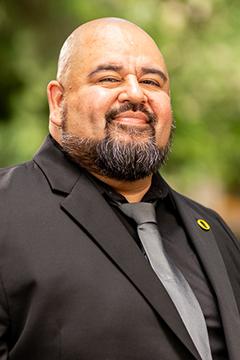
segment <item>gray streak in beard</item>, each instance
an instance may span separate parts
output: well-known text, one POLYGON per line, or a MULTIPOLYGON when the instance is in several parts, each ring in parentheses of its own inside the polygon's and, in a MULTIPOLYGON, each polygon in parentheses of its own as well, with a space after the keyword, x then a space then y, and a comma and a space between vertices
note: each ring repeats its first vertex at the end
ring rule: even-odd
POLYGON ((165 162, 170 149, 173 132, 174 123, 168 144, 164 148, 160 148, 156 145, 154 125, 156 121, 155 115, 147 111, 142 104, 134 104, 128 103, 123 105, 118 109, 112 109, 105 115, 106 121, 105 136, 102 140, 98 140, 90 138, 82 138, 67 132, 67 109, 65 108, 62 115, 64 127, 63 126, 62 144, 63 152, 75 162, 87 170, 107 177, 125 181, 134 181, 150 175, 158 170, 165 162), (137 127, 120 124, 113 121, 116 116, 121 113, 129 110, 136 111, 141 111, 146 114, 148 121, 147 126, 137 127))
POLYGON ((82 139, 76 136, 69 134, 63 134, 62 145, 64 151, 71 159, 90 172, 94 172, 107 177, 119 180, 134 181, 145 177, 157 171, 161 165, 165 162, 167 154, 169 150, 170 144, 167 145, 164 149, 160 149, 151 141, 144 143, 131 141, 125 142, 117 141, 109 136, 106 136, 102 141, 98 141, 90 139, 82 139))

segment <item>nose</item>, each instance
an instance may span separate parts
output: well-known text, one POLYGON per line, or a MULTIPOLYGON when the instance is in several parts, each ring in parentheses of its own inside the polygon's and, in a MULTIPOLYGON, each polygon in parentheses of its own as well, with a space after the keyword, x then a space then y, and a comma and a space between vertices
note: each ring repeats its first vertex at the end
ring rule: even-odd
POLYGON ((147 101, 147 97, 137 79, 135 76, 129 76, 129 77, 126 81, 120 93, 118 98, 120 102, 125 102, 140 103, 144 103, 147 101))

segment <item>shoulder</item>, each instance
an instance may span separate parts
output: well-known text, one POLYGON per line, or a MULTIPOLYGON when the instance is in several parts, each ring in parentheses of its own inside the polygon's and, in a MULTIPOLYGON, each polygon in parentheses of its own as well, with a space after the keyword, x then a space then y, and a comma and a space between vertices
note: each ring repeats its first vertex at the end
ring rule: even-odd
POLYGON ((24 211, 26 211, 26 205, 33 200, 38 196, 39 190, 42 186, 42 188, 46 187, 47 182, 44 176, 38 166, 33 161, 29 161, 18 165, 0 169, 0 209, 1 223, 3 220, 3 218, 12 218, 13 214, 20 208, 24 211))
POLYGON ((27 170, 31 168, 32 166, 32 161, 30 161, 24 163, 0 169, 0 189, 2 188, 6 189, 10 184, 23 176, 25 176, 27 170))
POLYGON ((190 213, 192 212, 197 215, 202 219, 207 221, 211 226, 214 233, 222 240, 223 236, 231 240, 228 244, 233 243, 240 252, 240 243, 229 227, 226 223, 224 219, 214 210, 210 208, 205 206, 194 200, 170 188, 171 195, 172 194, 173 198, 177 203, 180 210, 184 207, 186 211, 190 213))
POLYGON ((31 182, 34 177, 39 175, 41 172, 38 166, 33 160, 27 162, 13 166, 5 168, 1 168, 0 171, 0 193, 10 190, 10 191, 20 187, 26 187, 28 182, 32 183, 31 182))
POLYGON ((171 188, 171 192, 172 194, 175 199, 177 198, 180 202, 180 203, 184 204, 194 210, 201 214, 207 215, 211 217, 217 217, 219 216, 216 211, 206 206, 205 206, 189 197, 172 189, 171 188))

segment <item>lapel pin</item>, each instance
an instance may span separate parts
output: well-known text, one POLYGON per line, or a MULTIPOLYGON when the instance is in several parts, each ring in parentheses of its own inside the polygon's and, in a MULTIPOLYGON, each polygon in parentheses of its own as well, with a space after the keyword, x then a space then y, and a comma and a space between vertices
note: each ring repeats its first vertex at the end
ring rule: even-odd
POLYGON ((198 219, 197 222, 197 223, 203 230, 208 231, 210 230, 210 226, 206 221, 202 219, 198 219))

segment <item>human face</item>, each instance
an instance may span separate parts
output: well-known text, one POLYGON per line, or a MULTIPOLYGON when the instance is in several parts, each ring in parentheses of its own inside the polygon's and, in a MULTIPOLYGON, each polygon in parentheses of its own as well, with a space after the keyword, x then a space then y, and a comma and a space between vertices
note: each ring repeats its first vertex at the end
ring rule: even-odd
POLYGON ((168 142, 172 123, 172 118, 169 91, 169 82, 168 77, 163 59, 155 43, 142 31, 129 24, 115 25, 104 26, 104 31, 97 26, 86 34, 79 43, 79 47, 75 50, 66 84, 64 84, 64 100, 63 107, 67 115, 64 130, 72 135, 93 140, 102 140, 106 136, 107 122, 107 114, 116 113, 115 117, 111 118, 111 125, 112 136, 123 142, 134 141, 147 142, 151 127, 157 147, 164 148, 168 142), (119 113, 119 109, 125 108, 126 104, 138 105, 135 112, 133 108, 119 113), (154 117, 154 121, 149 120, 154 117))

